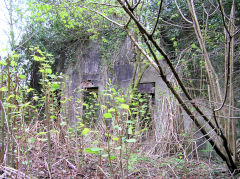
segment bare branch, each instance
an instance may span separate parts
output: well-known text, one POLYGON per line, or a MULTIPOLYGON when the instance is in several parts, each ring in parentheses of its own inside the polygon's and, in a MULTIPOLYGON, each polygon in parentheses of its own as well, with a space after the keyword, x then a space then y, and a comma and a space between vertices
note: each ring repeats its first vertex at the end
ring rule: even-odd
POLYGON ((133 8, 133 10, 136 9, 139 4, 140 4, 141 0, 139 0, 133 8))
POLYGON ((227 59, 226 68, 227 66, 226 70, 227 68, 226 77, 227 78, 225 84, 225 89, 224 98, 221 105, 218 108, 214 109, 215 112, 220 111, 223 107, 224 106, 227 99, 228 91, 229 76, 230 70, 230 58, 231 60, 230 54, 231 48, 230 48, 232 36, 231 38, 231 35, 228 43, 227 46, 227 59))
POLYGON ((133 9, 129 3, 128 0, 124 0, 128 7, 129 10, 130 8, 131 12, 133 12, 133 9))
POLYGON ((153 35, 156 29, 157 25, 159 21, 161 11, 163 2, 163 0, 161 0, 160 7, 159 5, 159 10, 157 16, 157 20, 154 27, 152 32, 151 35, 153 35))
MULTIPOLYGON (((123 27, 125 26, 111 19, 99 12, 95 10, 91 9, 88 9, 91 11, 96 13, 104 18, 109 21, 116 25, 121 26, 119 27, 123 27)), ((80 6, 82 7, 87 9, 88 8, 84 6, 80 6)))
POLYGON ((175 3, 180 14, 185 21, 191 24, 193 23, 193 22, 187 19, 183 14, 180 8, 177 3, 177 0, 175 0, 175 3))
POLYGON ((111 7, 120 7, 122 6, 110 4, 105 3, 91 2, 87 3, 90 4, 94 4, 106 6, 111 7))
POLYGON ((228 28, 227 23, 225 19, 225 14, 224 9, 222 3, 222 1, 220 0, 218 0, 218 2, 220 9, 221 14, 223 23, 226 31, 227 31, 228 35, 231 36, 231 35, 228 28))
POLYGON ((162 19, 161 20, 161 21, 172 26, 178 27, 181 28, 191 29, 193 27, 191 26, 183 26, 171 23, 171 22, 166 21, 162 19))
POLYGON ((214 95, 213 96, 214 99, 216 99, 216 102, 221 101, 222 99, 218 77, 213 67, 208 54, 205 43, 204 44, 204 39, 202 35, 201 29, 199 24, 194 6, 194 4, 193 0, 191 0, 191 4, 189 0, 187 0, 187 4, 192 17, 194 30, 199 43, 200 47, 202 51, 205 62, 206 62, 205 65, 208 77, 209 82, 214 95))
MULTIPOLYGON (((232 9, 231 16, 230 20, 229 27, 227 27, 225 26, 225 30, 227 31, 228 35, 227 42, 228 40, 227 49, 227 56, 226 69, 227 69, 226 73, 225 90, 224 98, 220 107, 216 109, 214 109, 214 111, 218 111, 221 110, 226 102, 228 94, 228 85, 230 78, 230 70, 231 54, 231 50, 235 47, 232 47, 232 38, 233 40, 232 32, 228 30, 231 30, 233 26, 232 22, 233 20, 233 14, 232 14, 234 10, 233 11, 234 6, 234 2, 233 0, 232 9)), ((223 9, 222 4, 218 4, 220 5, 220 9, 222 9, 221 12, 223 19, 224 26, 225 25, 226 25, 225 19, 223 15, 224 15, 224 13, 223 9)), ((221 3, 220 1, 222 0, 218 0, 219 3, 221 3)))
POLYGON ((126 28, 126 31, 131 40, 138 49, 146 58, 150 63, 157 71, 158 73, 159 71, 157 64, 151 59, 151 58, 142 48, 134 38, 133 35, 132 36, 129 30, 129 29, 126 28))
POLYGON ((146 30, 143 25, 139 22, 133 13, 126 7, 122 1, 123 0, 117 0, 124 10, 127 12, 131 19, 133 19, 136 24, 141 32, 143 32, 143 33, 148 35, 149 37, 150 35, 146 30))

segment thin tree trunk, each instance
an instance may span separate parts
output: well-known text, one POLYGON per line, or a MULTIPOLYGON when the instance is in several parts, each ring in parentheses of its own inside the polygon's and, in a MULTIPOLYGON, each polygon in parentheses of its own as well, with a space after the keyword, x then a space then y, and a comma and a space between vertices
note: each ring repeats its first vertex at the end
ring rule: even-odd
POLYGON ((191 4, 189 0, 186 0, 188 5, 188 7, 192 17, 193 25, 195 32, 196 35, 202 51, 205 62, 206 62, 205 65, 208 77, 208 78, 212 92, 212 96, 215 103, 216 103, 215 105, 216 107, 216 104, 220 104, 222 100, 221 90, 218 77, 213 67, 208 54, 201 31, 200 27, 195 10, 193 2, 193 0, 191 0, 191 4))
MULTIPOLYGON (((233 117, 234 115, 234 109, 233 111, 234 105, 234 100, 233 83, 233 74, 234 68, 233 70, 234 64, 234 35, 231 39, 230 46, 230 81, 229 92, 230 90, 229 99, 229 118, 233 117)), ((236 148, 236 119, 231 119, 232 129, 232 144, 233 158, 235 162, 237 161, 236 148)), ((234 34, 235 28, 234 29, 235 21, 235 16, 234 18, 235 10, 235 5, 234 1, 233 1, 230 18, 229 29, 230 33, 233 34, 234 34)), ((230 137, 230 132, 229 135, 230 137)))

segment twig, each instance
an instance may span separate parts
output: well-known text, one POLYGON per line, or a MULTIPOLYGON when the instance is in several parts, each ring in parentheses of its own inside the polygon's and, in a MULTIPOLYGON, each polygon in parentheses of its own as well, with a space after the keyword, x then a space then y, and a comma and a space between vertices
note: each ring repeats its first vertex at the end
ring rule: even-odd
POLYGON ((133 11, 136 7, 137 9, 137 7, 141 1, 142 0, 139 0, 133 8, 133 11))
POLYGON ((97 166, 106 177, 109 178, 102 168, 98 165, 99 166, 97 166))
POLYGON ((6 116, 6 112, 1 100, 0 99, 0 104, 3 111, 6 124, 9 136, 11 133, 8 125, 8 121, 6 116))
MULTIPOLYGON (((106 6, 113 7, 120 7, 122 6, 110 4, 105 3, 91 2, 87 3, 90 4, 94 4, 106 6)), ((82 2, 81 0, 80 2, 82 2)))
POLYGON ((175 0, 175 3, 180 14, 185 21, 191 24, 193 23, 193 22, 187 19, 183 14, 180 8, 177 3, 177 0, 175 0))
MULTIPOLYGON (((232 14, 233 9, 232 8, 231 15, 229 25, 229 27, 227 28, 224 16, 225 16, 224 13, 221 0, 218 0, 220 6, 222 17, 223 22, 225 27, 226 32, 227 31, 229 39, 227 37, 228 42, 227 47, 227 58, 226 67, 227 65, 226 78, 227 78, 225 84, 225 92, 223 101, 220 107, 216 109, 214 109, 215 112, 221 110, 226 102, 228 94, 228 85, 230 78, 230 71, 231 71, 230 69, 231 57, 232 59, 231 54, 231 48, 234 48, 231 45, 233 38, 233 37, 230 31, 232 26, 232 14)), ((232 6, 234 7, 234 0, 232 6)))
POLYGON ((151 35, 153 35, 157 27, 157 25, 159 21, 161 11, 163 2, 163 0, 161 0, 158 13, 157 16, 157 20, 154 27, 152 32, 151 35))
POLYGON ((123 27, 125 26, 111 19, 99 12, 90 8, 84 7, 86 6, 78 5, 81 7, 89 10, 98 14, 107 20, 111 22, 116 25, 121 26, 119 27, 123 27))
POLYGON ((49 175, 50 179, 52 179, 51 172, 49 168, 49 164, 45 159, 45 164, 47 168, 49 175))
POLYGON ((157 65, 151 58, 142 48, 137 42, 134 38, 133 35, 132 36, 130 32, 126 27, 126 31, 131 40, 138 49, 147 59, 155 69, 159 72, 158 66, 157 65))
POLYGON ((69 168, 70 168, 74 170, 76 170, 76 167, 70 162, 66 159, 64 160, 69 164, 69 168))
POLYGON ((133 12, 133 9, 129 3, 128 0, 124 0, 130 10, 133 12))
POLYGON ((227 26, 227 24, 225 18, 225 13, 223 8, 222 1, 221 0, 217 0, 220 7, 220 11, 221 13, 222 19, 225 29, 227 32, 230 37, 231 35, 231 34, 227 26))
POLYGON ((30 177, 25 174, 24 173, 13 168, 1 165, 0 166, 0 170, 1 170, 5 173, 3 174, 1 175, 0 178, 7 178, 7 176, 4 176, 4 174, 7 175, 11 176, 11 174, 14 174, 18 176, 19 178, 19 174, 21 178, 22 177, 26 179, 29 179, 33 177, 30 177))
POLYGON ((61 159, 52 165, 52 167, 56 165, 65 159, 66 158, 63 158, 61 159))
POLYGON ((172 170, 172 171, 176 177, 177 178, 179 178, 176 174, 175 172, 169 164, 166 165, 172 170))

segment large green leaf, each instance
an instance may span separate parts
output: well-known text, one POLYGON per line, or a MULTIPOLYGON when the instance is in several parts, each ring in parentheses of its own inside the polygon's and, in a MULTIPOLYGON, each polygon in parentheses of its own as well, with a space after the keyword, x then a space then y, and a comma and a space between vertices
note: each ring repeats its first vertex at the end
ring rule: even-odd
POLYGON ((105 149, 103 148, 87 148, 84 150, 88 153, 96 154, 101 153, 99 152, 105 149))
POLYGON ((90 131, 90 129, 88 128, 84 128, 82 132, 82 135, 87 135, 90 131))
POLYGON ((105 113, 104 116, 104 118, 112 118, 112 117, 111 113, 105 113))

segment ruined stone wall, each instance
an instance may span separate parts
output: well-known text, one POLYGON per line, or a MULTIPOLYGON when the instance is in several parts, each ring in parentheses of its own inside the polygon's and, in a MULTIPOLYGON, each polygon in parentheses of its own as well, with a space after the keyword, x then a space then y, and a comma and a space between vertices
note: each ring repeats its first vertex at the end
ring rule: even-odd
MULTIPOLYGON (((133 76, 135 57, 135 53, 133 44, 129 38, 125 38, 119 50, 112 57, 112 68, 116 74, 114 76, 107 66, 105 59, 101 56, 100 47, 97 43, 90 40, 84 42, 80 44, 78 49, 76 53, 76 62, 68 67, 65 74, 70 77, 66 82, 65 94, 69 97, 73 96, 73 99, 66 104, 64 106, 71 109, 66 112, 71 113, 70 118, 72 123, 75 123, 76 107, 75 101, 82 98, 82 93, 76 93, 76 89, 85 88, 98 88, 99 91, 102 91, 110 79, 113 84, 119 84, 121 88, 126 89, 131 85, 133 76)), ((139 90, 150 94, 154 94, 154 107, 153 111, 154 125, 156 140, 160 140, 162 133, 166 133, 169 128, 165 128, 164 125, 169 122, 168 112, 171 112, 168 107, 169 103, 162 102, 171 97, 171 95, 167 87, 160 77, 156 72, 155 69, 150 66, 144 73, 140 82, 139 86, 139 90)), ((79 109, 81 112, 81 103, 79 109)))

